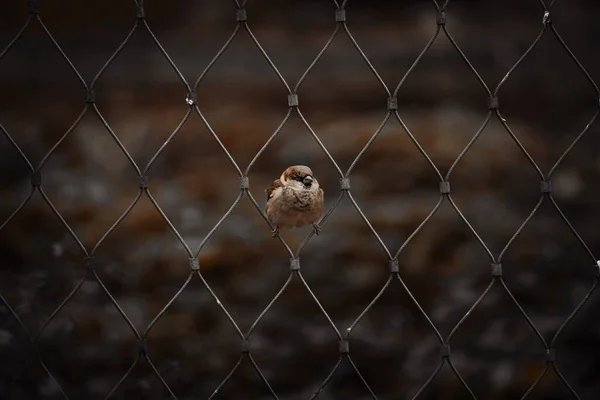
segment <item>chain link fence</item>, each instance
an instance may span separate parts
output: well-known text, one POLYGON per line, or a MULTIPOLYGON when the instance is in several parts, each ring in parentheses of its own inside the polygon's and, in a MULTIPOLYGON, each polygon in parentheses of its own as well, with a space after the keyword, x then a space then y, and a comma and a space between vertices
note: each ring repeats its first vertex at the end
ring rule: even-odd
MULTIPOLYGON (((564 331, 574 322, 577 315, 591 298, 598 284, 600 264, 588 245, 555 198, 553 185, 555 176, 576 146, 592 128, 598 114, 598 99, 600 95, 597 85, 561 35, 560 25, 552 23, 556 1, 546 2, 539 0, 538 33, 516 57, 497 84, 493 85, 481 76, 474 64, 451 33, 453 29, 453 3, 432 1, 428 10, 421 13, 425 25, 432 27, 432 33, 418 54, 414 56, 406 68, 402 65, 394 66, 397 84, 389 85, 382 77, 368 55, 368 48, 362 46, 354 35, 351 22, 355 14, 352 9, 352 2, 333 0, 329 5, 330 33, 323 45, 297 80, 293 81, 282 73, 267 47, 252 30, 253 13, 252 2, 235 0, 229 10, 233 20, 231 33, 197 78, 191 81, 186 78, 161 40, 154 32, 150 16, 154 10, 141 0, 135 1, 130 17, 131 29, 91 80, 86 80, 59 40, 54 37, 53 28, 47 26, 38 1, 29 0, 26 7, 27 19, 22 27, 0 54, 0 64, 18 47, 28 31, 37 27, 52 44, 53 50, 59 54, 78 81, 81 95, 81 111, 38 163, 31 160, 20 141, 21 131, 0 124, 0 129, 12 148, 27 165, 29 176, 29 188, 17 206, 12 208, 3 219, 0 231, 11 238, 11 230, 18 229, 18 216, 26 211, 31 201, 37 196, 58 220, 75 244, 78 254, 72 258, 77 267, 68 274, 80 274, 78 278, 57 306, 47 305, 52 308, 39 326, 33 329, 23 320, 19 308, 5 292, 12 292, 10 287, 2 286, 0 297, 4 309, 0 326, 17 328, 27 339, 22 347, 13 347, 11 341, 13 333, 2 336, 3 367, 2 386, 4 398, 27 398, 38 385, 54 388, 35 392, 40 396, 63 398, 88 398, 78 389, 69 389, 64 382, 77 366, 65 367, 52 346, 75 348, 72 342, 53 342, 49 349, 44 343, 44 337, 49 329, 88 283, 95 283, 112 308, 112 312, 126 323, 129 340, 121 340, 125 334, 119 335, 118 345, 136 356, 120 364, 123 373, 108 386, 103 386, 98 391, 103 399, 116 398, 123 395, 136 396, 136 390, 147 384, 147 398, 165 395, 175 399, 194 398, 208 390, 207 398, 308 398, 373 398, 443 398, 436 386, 451 387, 445 398, 501 398, 503 391, 489 393, 490 385, 478 383, 478 366, 463 355, 455 353, 455 336, 476 318, 485 319, 485 315, 473 315, 483 302, 495 293, 506 300, 507 314, 512 321, 525 322, 530 333, 515 332, 517 342, 521 335, 529 336, 528 346, 541 354, 537 371, 525 375, 517 386, 520 392, 512 393, 510 398, 594 398, 589 389, 578 377, 561 366, 560 357, 562 346, 559 340, 564 331), (256 184, 251 174, 257 167, 269 173, 272 180, 279 176, 281 168, 269 168, 273 155, 266 150, 277 140, 285 141, 289 137, 282 133, 293 121, 307 131, 318 147, 333 173, 323 180, 329 205, 320 222, 324 235, 331 234, 334 241, 338 235, 333 228, 340 229, 340 225, 329 225, 342 203, 354 209, 362 221, 360 242, 369 241, 379 248, 370 247, 365 258, 375 259, 379 272, 385 266, 385 272, 379 274, 366 301, 362 301, 358 312, 346 316, 342 323, 337 323, 331 310, 337 301, 342 309, 349 299, 328 294, 328 289, 321 286, 319 275, 305 276, 306 264, 314 270, 325 268, 321 264, 330 262, 318 256, 327 250, 312 243, 321 240, 308 231, 301 239, 287 238, 285 233, 271 241, 279 241, 277 249, 271 244, 263 250, 277 254, 275 262, 268 262, 268 268, 281 270, 282 259, 288 259, 288 269, 283 279, 261 278, 263 269, 254 269, 250 272, 261 284, 244 275, 248 282, 240 285, 260 287, 263 304, 259 313, 251 315, 242 308, 231 311, 235 296, 224 302, 219 292, 225 287, 219 277, 207 278, 211 271, 206 271, 203 256, 211 252, 210 244, 229 221, 233 219, 233 231, 243 230, 244 224, 235 213, 245 204, 252 205, 254 216, 262 218, 262 226, 258 223, 249 228, 262 230, 266 238, 272 228, 264 213, 264 190, 268 177, 256 184), (527 63, 528 57, 545 38, 551 38, 572 62, 595 96, 588 105, 594 109, 548 170, 539 166, 530 148, 539 145, 534 140, 527 144, 513 127, 510 118, 504 116, 502 90, 521 65, 527 63), (172 76, 177 79, 185 95, 177 106, 184 114, 157 150, 143 163, 135 160, 118 130, 114 129, 105 115, 100 97, 101 85, 106 72, 119 59, 134 36, 140 34, 147 35, 170 67, 172 76), (64 215, 66 210, 57 204, 46 191, 46 167, 63 145, 75 135, 80 124, 91 115, 99 120, 105 131, 96 131, 98 135, 109 135, 129 164, 121 179, 131 188, 132 198, 117 218, 110 221, 110 227, 102 230, 100 238, 89 246, 64 215), (433 46, 443 38, 447 39, 451 49, 462 61, 462 68, 475 78, 480 92, 472 97, 483 99, 486 112, 481 114, 479 126, 467 135, 469 139, 459 152, 453 155, 448 168, 442 169, 417 133, 413 132, 403 110, 402 91, 406 83, 419 68, 433 46), (459 201, 455 201, 453 179, 481 136, 485 136, 491 123, 499 123, 505 136, 512 140, 537 177, 537 181, 526 185, 523 190, 537 193, 537 201, 512 231, 499 252, 493 251, 480 228, 486 221, 474 221, 459 201), (226 139, 215 129, 200 103, 203 97, 211 96, 198 90, 231 48, 234 41, 244 35, 254 46, 279 82, 279 88, 268 96, 277 109, 286 113, 256 152, 253 151, 248 163, 241 164, 229 149, 232 135, 255 135, 251 127, 228 134, 226 139), (311 117, 304 113, 304 96, 299 94, 331 49, 333 42, 341 37, 346 38, 378 84, 378 94, 371 96, 381 101, 374 107, 380 114, 377 128, 368 133, 368 138, 349 159, 349 168, 344 168, 327 142, 311 122, 311 117), (163 201, 168 202, 168 196, 156 194, 165 182, 160 180, 155 193, 153 182, 153 172, 156 166, 174 144, 188 122, 196 117, 228 162, 235 175, 223 175, 214 191, 226 186, 236 193, 235 198, 196 245, 192 246, 165 209, 163 201), (569 268, 580 270, 580 282, 587 285, 584 291, 579 290, 574 305, 562 318, 552 334, 543 333, 548 329, 541 329, 523 304, 523 299, 536 295, 536 286, 517 295, 508 280, 515 266, 515 262, 506 262, 506 256, 515 245, 521 233, 535 217, 543 205, 549 205, 554 212, 554 218, 561 221, 585 253, 585 259, 581 256, 569 268), (133 317, 121 299, 124 294, 118 283, 120 275, 102 269, 107 263, 102 260, 104 250, 110 251, 106 244, 144 200, 148 201, 141 212, 148 213, 156 211, 169 229, 171 237, 180 242, 176 258, 188 260, 187 275, 178 283, 176 292, 168 295, 168 302, 153 306, 156 311, 150 321, 140 322, 139 316, 133 317), (435 177, 436 187, 427 182, 426 191, 436 192, 436 200, 403 237, 399 247, 392 247, 369 215, 369 210, 355 190, 354 170, 378 163, 376 158, 367 158, 378 139, 392 124, 396 138, 403 134, 412 144, 413 148, 429 170, 428 174, 435 177), (488 260, 484 263, 477 261, 478 293, 477 297, 467 296, 468 306, 459 311, 460 317, 442 329, 431 311, 432 305, 425 300, 427 293, 414 294, 410 269, 410 259, 403 259, 404 254, 417 250, 410 246, 445 205, 463 226, 461 235, 452 230, 440 233, 442 242, 451 247, 456 235, 461 236, 461 241, 474 242, 481 250, 473 250, 474 246, 466 247, 471 251, 483 251, 488 260), (162 320, 168 319, 174 305, 183 298, 197 291, 203 291, 210 296, 199 311, 211 308, 220 311, 229 325, 229 333, 235 332, 235 338, 229 343, 221 361, 217 361, 222 371, 217 383, 209 388, 215 378, 205 379, 207 372, 195 374, 195 367, 173 372, 173 367, 155 360, 177 355, 165 356, 170 345, 176 347, 176 327, 164 327, 162 337, 172 335, 171 339, 156 356, 153 352, 153 334, 162 320), (271 366, 266 373, 262 355, 277 348, 276 342, 261 346, 256 334, 274 307, 287 295, 292 296, 291 303, 286 303, 292 313, 298 313, 298 318, 290 325, 283 321, 271 321, 272 336, 288 339, 298 335, 324 336, 323 343, 329 346, 336 342, 335 354, 326 364, 316 356, 314 365, 310 364, 310 357, 300 369, 317 372, 303 382, 301 373, 291 375, 286 379, 274 378, 277 365, 271 366), (403 343, 394 342, 384 349, 387 355, 360 353, 361 340, 354 340, 357 329, 368 315, 382 313, 374 308, 389 295, 402 297, 412 310, 411 315, 422 322, 421 334, 402 338, 403 343), (427 353, 434 349, 437 353, 433 358, 422 353, 422 358, 429 359, 425 374, 410 371, 410 365, 401 369, 395 363, 385 364, 384 359, 407 356, 400 352, 394 355, 395 349, 417 348, 422 341, 419 335, 428 335, 427 353), (292 305, 301 291, 315 309, 309 320, 317 315, 326 326, 326 331, 311 332, 303 329, 303 313, 292 305), (251 378, 253 373, 255 379, 251 385, 252 397, 246 397, 242 381, 231 394, 223 393, 239 375, 251 378), (402 383, 402 389, 395 388, 388 394, 382 394, 383 380, 403 379, 402 374, 411 376, 412 384, 402 383), (148 372, 131 392, 122 390, 142 367, 148 372), (559 390, 561 395, 549 395, 545 381, 552 374, 555 382, 552 390, 559 390), (34 376, 33 382, 24 378, 30 369, 41 367, 43 372, 34 376), (340 375, 353 382, 349 387, 337 380, 340 375), (57 363, 62 365, 58 375, 52 365, 57 363), (323 292, 328 298, 326 305, 322 300, 323 292), (16 353, 26 354, 16 361, 16 353), (162 395, 153 393, 160 386, 162 395), (245 368, 251 370, 251 375, 241 371, 245 368), (294 284, 299 285, 297 290, 290 288, 294 284), (43 385, 34 379, 43 379, 43 385), (137 183, 128 178, 135 176, 137 183), (203 387, 199 393, 196 385, 203 387), (319 284, 319 291, 313 288, 319 284), (200 285, 192 289, 193 284, 200 285)), ((6 261, 2 268, 5 282, 12 282, 11 275, 19 275, 19 262, 6 261)), ((393 308, 383 313, 383 324, 401 324, 393 329, 391 335, 399 340, 402 322, 394 322, 393 308)), ((326 268, 331 276, 340 276, 352 261, 346 260, 326 268)), ((244 258, 243 250, 225 243, 230 258, 244 258)), ((204 174, 211 175, 211 166, 207 165, 194 172, 193 179, 203 179, 204 174)), ((396 42, 410 39, 385 35, 387 47, 395 47, 396 42)), ((206 346, 197 351, 194 363, 213 365, 202 357, 206 346)), ((381 182, 392 186, 395 180, 403 180, 403 172, 396 176, 389 176, 381 182)), ((422 278, 426 280, 444 279, 433 269, 422 278)), ((340 139, 348 141, 353 134, 352 126, 347 126, 340 139)), ((260 257, 261 249, 256 248, 246 263, 254 263, 260 257)), ((211 331, 208 340, 218 342, 223 330, 211 331)), ((476 164, 471 163, 472 169, 464 167, 463 175, 478 174, 476 164)), ((174 266, 161 268, 182 270, 186 269, 185 263, 179 260, 174 266)), ((302 160, 299 148, 293 148, 291 160, 302 160)), ((493 364, 495 360, 505 360, 506 356, 492 355, 485 356, 493 364)), ((330 285, 343 285, 343 281, 337 281, 321 276, 330 285)), ((571 299, 571 294, 562 292, 549 295, 571 299)), ((502 211, 494 208, 483 213, 493 215, 502 211)), ((234 120, 240 115, 233 111, 226 119, 234 120)), ((182 351, 186 353, 186 346, 193 347, 193 341, 187 341, 182 351)), ((343 75, 344 64, 334 67, 343 75)), ((378 333, 374 333, 375 341, 385 339, 378 333)), ((213 357, 219 358, 219 352, 225 347, 218 347, 213 357)), ((236 270, 226 270, 225 275, 236 275, 236 270)), ((325 167, 314 169, 318 177, 325 167)), ((287 51, 294 53, 293 45, 288 45, 287 51)), ((91 331, 103 330, 91 324, 91 331)), ((526 350, 518 347, 512 351, 518 353, 526 350)), ((84 369, 89 372, 94 370, 93 364, 84 369)), ((90 145, 95 146, 93 139, 86 138, 90 145)), ((38 224, 46 224, 44 218, 39 218, 38 224)), ((560 279, 561 275, 552 273, 552 278, 560 279)), ((95 50, 90 46, 84 50, 91 53, 95 50)), ((117 269, 130 268, 126 265, 118 265, 117 269)), ((342 292, 346 296, 355 296, 355 293, 342 292)), ((74 318, 73 325, 77 326, 81 322, 74 318)), ((149 246, 161 246, 154 240, 149 246)), ((160 284, 153 286, 161 294, 160 284)), ((148 275, 157 272, 153 270, 141 274, 148 275)), ((403 163, 401 156, 393 162, 403 163)), ((126 243, 127 235, 118 239, 126 243)), ((85 308, 77 315, 85 316, 85 308)), ((244 106, 252 108, 251 100, 244 106)), ((142 227, 141 240, 146 237, 142 227)), ((25 285, 35 286, 35 280, 25 285)), ((549 296, 544 293, 544 298, 551 302, 549 296)), ((503 149, 497 147, 496 152, 502 153, 503 149)), ((64 250, 53 248, 58 254, 64 250)), ((540 269, 536 274, 548 273, 540 269)), ((439 64, 438 69, 444 69, 445 65, 439 64)), ((414 157, 408 159, 408 163, 414 162, 414 157)), ((195 231, 193 226, 185 231, 195 231)), ((202 324, 212 324, 207 319, 202 324)), ((108 331, 115 329, 108 324, 108 331)), ((51 3, 43 6, 51 9, 51 3)), ((432 248, 426 252, 439 251, 432 248)), ((8 82, 11 77, 2 77, 8 82)), ((208 266, 216 261, 207 261, 208 266)), ((56 295, 49 291, 50 298, 56 295)), ((498 343, 498 352, 503 347, 498 343)), ((386 191, 386 186, 378 190, 386 191)), ((585 324, 579 328, 586 330, 585 324)), ((296 352, 292 357, 300 357, 296 352)), ((215 154, 213 147, 211 158, 215 154)), ((96 234, 99 228, 94 226, 96 234)))

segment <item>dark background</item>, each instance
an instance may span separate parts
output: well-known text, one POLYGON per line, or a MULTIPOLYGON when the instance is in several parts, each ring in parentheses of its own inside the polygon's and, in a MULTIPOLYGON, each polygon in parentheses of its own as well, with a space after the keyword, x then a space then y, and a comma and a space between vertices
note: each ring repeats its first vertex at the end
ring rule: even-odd
MULTIPOLYGON (((598 106, 598 95, 549 30, 530 55, 513 73, 499 92, 500 111, 545 174, 593 116, 598 106)), ((89 251, 133 200, 137 192, 137 174, 97 117, 89 111, 73 132, 51 156, 42 171, 44 191, 89 251)), ((35 166, 66 131, 83 109, 84 88, 36 21, 0 62, 0 121, 35 166)), ((33 335, 84 275, 84 255, 37 191, 23 210, 0 231, 0 292, 33 335)), ((97 282, 88 280, 46 328, 39 343, 42 357, 70 399, 103 399, 136 358, 135 337, 97 282)), ((144 167, 186 114, 185 89, 145 29, 139 29, 96 84, 97 107, 140 167, 144 167)), ((548 342, 595 282, 594 263, 547 200, 502 257, 506 285, 548 342)), ((184 283, 189 271, 187 254, 145 194, 126 218, 96 251, 97 274, 139 331, 143 330, 184 283)), ((398 92, 399 114, 444 174, 483 122, 487 112, 487 94, 442 33, 398 92)), ((243 30, 197 88, 199 108, 243 171, 287 113, 287 91, 243 30)), ((400 275, 445 338, 490 282, 490 259, 447 201, 428 224, 410 242, 399 256, 400 275)), ((540 197, 539 176, 495 117, 451 175, 452 198, 496 257, 540 197)), ((239 337, 196 276, 147 336, 149 356, 179 399, 207 398, 233 367, 239 356, 239 337)), ((236 172, 198 116, 194 113, 149 171, 149 189, 192 250, 196 248, 240 193, 236 172)), ((479 399, 519 399, 544 368, 544 347, 506 292, 497 283, 452 339, 452 361, 479 399)), ((300 109, 344 172, 384 119, 387 95, 342 31, 299 89, 300 109)), ((243 331, 247 330, 289 276, 289 256, 246 196, 203 249, 199 258, 202 274, 243 331)), ((396 279, 353 331, 349 346, 355 363, 379 399, 410 399, 439 364, 439 342, 420 312, 396 279)), ((393 254, 432 209, 439 197, 438 178, 396 120, 392 119, 351 173, 353 196, 393 254)), ((346 330, 380 290, 389 275, 386 255, 346 197, 301 254, 302 274, 340 331, 346 330)), ((308 399, 337 361, 337 339, 322 312, 296 278, 251 335, 252 354, 280 399, 308 399)), ((489 87, 493 89, 541 31, 543 11, 536 0, 450 2, 447 28, 489 87)), ((436 29, 436 11, 430 1, 350 1, 346 11, 349 29, 387 85, 394 89, 436 29)), ((249 26, 291 87, 295 84, 335 29, 333 2, 322 0, 282 1, 250 0, 247 6, 249 26)), ((136 18, 133 3, 113 0, 89 2, 59 0, 41 2, 41 19, 88 83, 126 37, 136 18)), ((193 83, 235 28, 235 5, 228 1, 146 1, 147 22, 188 81, 193 83)), ((595 123, 552 176, 555 200, 594 253, 598 249, 599 127, 595 123)), ((289 164, 309 164, 325 190, 327 208, 332 206, 340 190, 337 172, 295 114, 249 172, 251 191, 262 207, 265 189, 289 164)), ((556 340, 557 367, 583 399, 596 399, 600 394, 600 305, 596 292, 556 340)), ((59 390, 37 361, 26 365, 28 338, 6 307, 0 306, 0 391, 9 399, 61 398, 59 390), (10 393, 6 383, 23 371, 10 393)), ((598 79, 598 1, 559 2, 552 9, 552 22, 593 79, 598 79)), ((0 220, 4 222, 30 191, 29 169, 4 135, 0 136, 0 220)), ((114 394, 114 398, 163 399, 168 395, 148 365, 141 361, 114 394)), ((215 399, 267 399, 269 392, 246 360, 215 399)), ((369 394, 345 360, 319 399, 368 399, 369 394)), ((6 46, 27 18, 24 0, 0 2, 0 46, 6 46)), ((421 399, 464 399, 470 396, 446 364, 421 399)), ((571 395, 551 368, 528 399, 571 399, 571 395)), ((307 228, 283 234, 294 249, 308 232, 307 228)))

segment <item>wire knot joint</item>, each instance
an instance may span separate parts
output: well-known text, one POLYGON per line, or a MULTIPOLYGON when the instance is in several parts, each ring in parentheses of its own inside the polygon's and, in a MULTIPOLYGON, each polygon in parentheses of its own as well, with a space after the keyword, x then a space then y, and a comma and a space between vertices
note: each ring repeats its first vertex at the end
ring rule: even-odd
POLYGON ((144 19, 145 17, 145 12, 144 5, 139 1, 137 1, 135 2, 136 6, 136 18, 139 19, 144 19))
POLYGON ((441 346, 440 350, 440 354, 442 358, 448 358, 450 357, 451 349, 449 344, 445 344, 441 346))
POLYGON ((148 179, 147 175, 140 175, 139 178, 139 188, 142 189, 142 190, 147 188, 148 186, 148 179))
POLYGON ((494 110, 498 109, 499 101, 498 103, 498 98, 497 96, 493 96, 488 99, 488 109, 490 110, 494 110))
POLYGON ((541 192, 544 194, 548 194, 552 192, 552 186, 550 181, 549 181, 543 180, 545 181, 541 181, 540 186, 541 192))
POLYGON ((339 342, 338 349, 340 354, 349 354, 349 342, 346 340, 340 340, 339 342))
POLYGON ((296 271, 300 270, 300 262, 299 258, 291 258, 290 261, 290 268, 292 271, 296 271))
POLYGON ((542 21, 542 24, 545 26, 551 24, 550 13, 547 9, 544 13, 542 21))
POLYGON ((446 24, 447 20, 445 11, 441 10, 437 15, 436 20, 437 25, 441 26, 446 24))
POLYGON ((31 173, 31 185, 34 187, 38 187, 40 186, 42 181, 41 172, 37 170, 31 173))
POLYGON ((399 271, 399 262, 397 258, 395 258, 389 261, 389 269, 390 273, 398 273, 399 271))
POLYGON ((443 181, 439 183, 439 186, 440 192, 443 196, 445 194, 449 194, 450 192, 450 182, 446 181, 443 181))
POLYGON ((236 18, 237 22, 243 22, 247 21, 247 13, 245 8, 240 8, 236 10, 236 18))
POLYGON ((87 256, 89 257, 85 257, 84 266, 85 264, 85 270, 89 272, 94 271, 95 267, 95 260, 94 256, 87 256))
POLYGON ((144 4, 140 1, 139 0, 135 2, 135 17, 138 19, 142 19, 146 18, 146 11, 144 8, 144 4))
POLYGON ((387 107, 388 111, 394 111, 398 109, 398 105, 397 98, 395 97, 388 97, 387 100, 387 107))
POLYGON ((555 361, 556 355, 555 349, 551 348, 550 349, 546 349, 546 362, 548 363, 552 363, 555 361))
POLYGON ((194 257, 190 259, 190 270, 193 271, 198 271, 200 270, 199 261, 197 257, 194 257))
POLYGON ((502 264, 499 262, 495 262, 497 263, 492 263, 492 276, 495 277, 501 277, 503 273, 502 268, 502 264))
POLYGON ((337 9, 335 12, 335 21, 339 23, 344 22, 346 22, 346 16, 345 9, 337 9))
POLYGON ((186 101, 186 104, 190 106, 190 107, 195 105, 197 102, 197 97, 195 92, 189 92, 191 93, 187 93, 185 103, 186 101))
POLYGON ((350 179, 349 177, 345 177, 340 179, 340 188, 342 191, 346 191, 350 189, 351 185, 350 184, 350 179))
POLYGON ((36 0, 28 0, 27 3, 27 13, 30 14, 37 14, 39 13, 38 6, 38 1, 36 0))
POLYGON ((86 104, 91 104, 95 103, 96 99, 95 97, 95 93, 94 89, 93 89, 89 88, 91 89, 86 89, 84 96, 84 100, 86 104))
POLYGON ((244 339, 241 343, 240 346, 241 352, 244 354, 246 354, 250 352, 250 343, 248 340, 244 339))
POLYGON ((288 95, 288 106, 291 107, 298 107, 299 103, 298 95, 294 93, 295 94, 292 94, 288 95))
POLYGON ((247 176, 244 176, 240 177, 240 189, 243 190, 248 190, 249 188, 249 177, 247 176))
POLYGON ((142 354, 143 355, 147 354, 147 342, 146 338, 141 338, 137 340, 137 347, 138 353, 142 354))

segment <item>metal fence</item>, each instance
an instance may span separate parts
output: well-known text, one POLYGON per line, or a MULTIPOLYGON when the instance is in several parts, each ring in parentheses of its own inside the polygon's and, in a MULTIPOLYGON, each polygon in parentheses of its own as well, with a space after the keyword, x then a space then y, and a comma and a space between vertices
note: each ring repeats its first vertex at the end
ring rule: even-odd
MULTIPOLYGON (((332 35, 296 83, 288 83, 251 30, 252 15, 246 12, 246 1, 235 0, 235 25, 229 38, 193 84, 186 80, 148 24, 143 0, 134 1, 136 14, 132 17, 133 25, 128 35, 90 82, 85 80, 44 23, 37 0, 27 0, 27 22, 0 54, 0 61, 20 39, 29 27, 36 24, 40 26, 81 83, 83 108, 77 119, 37 165, 32 164, 13 138, 15 134, 0 125, 0 129, 28 165, 31 173, 31 189, 22 202, 0 226, 0 232, 22 210, 37 191, 79 246, 85 275, 48 318, 37 333, 29 331, 9 302, 0 293, 0 299, 26 333, 34 349, 46 327, 75 295, 87 279, 96 281, 129 326, 137 344, 137 356, 127 371, 106 396, 110 398, 139 363, 146 361, 174 399, 182 394, 174 393, 153 362, 147 344, 147 338, 155 325, 194 278, 200 280, 214 299, 214 306, 219 307, 239 336, 239 358, 209 398, 214 398, 243 363, 250 363, 274 399, 279 398, 253 356, 252 342, 254 330, 293 280, 301 282, 328 321, 339 343, 339 358, 310 399, 317 398, 343 362, 348 362, 372 398, 377 399, 376 389, 371 387, 352 358, 352 331, 394 281, 398 281, 426 320, 439 343, 439 363, 412 398, 416 399, 432 383, 446 363, 472 398, 484 398, 484 393, 475 393, 455 366, 451 350, 453 336, 495 285, 503 288, 539 340, 539 346, 546 354, 545 367, 522 396, 526 399, 549 370, 553 370, 574 398, 579 398, 577 386, 570 384, 555 361, 557 338, 594 292, 600 277, 600 263, 553 198, 552 176, 563 160, 584 136, 599 115, 598 107, 586 126, 546 173, 542 171, 511 129, 508 122, 502 115, 501 89, 516 68, 523 63, 544 35, 552 35, 587 79, 598 97, 600 90, 559 33, 559 29, 552 22, 552 11, 556 0, 549 2, 539 0, 540 20, 539 34, 494 88, 490 87, 482 78, 452 36, 451 4, 449 0, 443 3, 432 0, 430 23, 437 26, 434 34, 395 87, 388 87, 359 45, 346 21, 346 1, 333 0, 331 19, 332 35), (248 175, 255 163, 293 115, 299 117, 339 175, 339 197, 324 214, 319 223, 327 230, 327 221, 344 197, 353 204, 389 262, 389 276, 379 292, 350 325, 341 330, 336 326, 303 276, 301 266, 302 252, 313 236, 314 231, 307 235, 294 252, 282 236, 277 237, 289 256, 289 277, 246 332, 241 329, 205 279, 198 258, 205 245, 246 196, 272 229, 263 211, 262 190, 251 185, 248 175), (139 179, 137 194, 129 206, 92 248, 87 249, 43 190, 44 165, 55 151, 72 133, 86 114, 95 114, 127 158, 139 179), (147 32, 171 66, 187 93, 180 106, 188 108, 184 118, 146 165, 138 165, 130 155, 103 115, 95 100, 95 87, 100 77, 119 55, 134 33, 139 30, 147 32), (143 196, 147 196, 182 245, 189 259, 189 275, 179 290, 142 332, 138 330, 96 272, 95 258, 102 244, 133 209, 143 196), (503 257, 513 242, 544 202, 550 203, 589 256, 590 265, 597 277, 591 281, 589 290, 564 321, 553 337, 545 339, 504 281, 503 257), (406 80, 440 35, 445 35, 479 83, 487 98, 487 115, 464 149, 445 173, 438 168, 405 123, 397 101, 397 94, 406 80), (424 225, 433 217, 444 202, 449 203, 490 258, 490 283, 447 336, 443 336, 414 296, 404 280, 398 257, 424 225), (287 102, 288 109, 284 119, 247 166, 240 166, 224 145, 197 104, 196 89, 236 36, 243 31, 247 33, 281 83, 281 102, 287 102), (540 198, 536 205, 498 254, 492 252, 452 199, 451 174, 493 118, 499 120, 506 132, 527 158, 539 177, 540 198), (189 246, 169 219, 153 195, 148 180, 153 165, 179 132, 186 121, 194 113, 198 115, 237 173, 239 194, 229 209, 195 249, 189 246), (391 119, 396 119, 439 179, 439 199, 429 214, 397 250, 388 248, 359 206, 352 193, 352 170, 391 119), (380 85, 385 115, 379 126, 346 171, 342 170, 302 113, 302 102, 298 90, 338 35, 346 34, 380 85)), ((64 398, 71 398, 35 350, 28 362, 40 364, 59 388, 64 398)), ((12 382, 16 382, 26 366, 17 371, 12 382)))

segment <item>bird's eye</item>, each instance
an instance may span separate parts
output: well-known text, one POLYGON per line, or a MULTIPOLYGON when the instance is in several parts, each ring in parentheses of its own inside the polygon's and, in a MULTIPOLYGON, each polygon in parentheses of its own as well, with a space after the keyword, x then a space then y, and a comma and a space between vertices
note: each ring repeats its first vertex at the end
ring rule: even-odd
POLYGON ((298 181, 302 181, 304 179, 300 176, 296 176, 294 179, 298 181))

